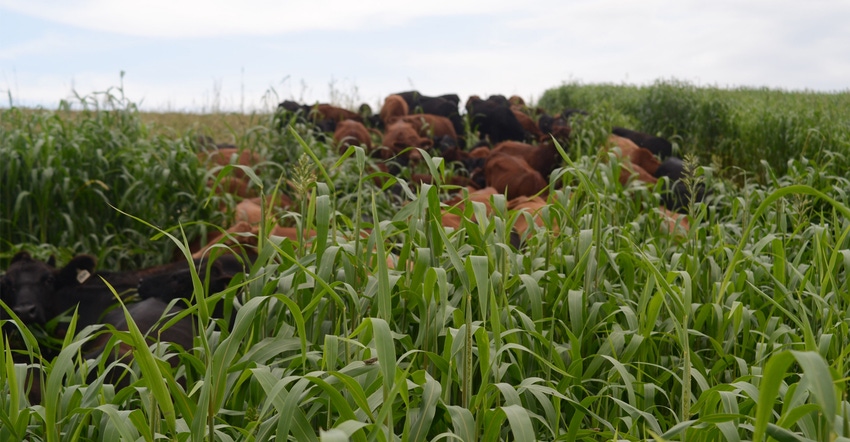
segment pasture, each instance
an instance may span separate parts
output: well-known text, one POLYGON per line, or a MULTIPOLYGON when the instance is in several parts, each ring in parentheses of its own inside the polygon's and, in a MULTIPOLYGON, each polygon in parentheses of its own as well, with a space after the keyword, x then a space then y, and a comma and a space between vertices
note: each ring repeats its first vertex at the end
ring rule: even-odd
POLYGON ((236 205, 233 196, 211 193, 206 185, 236 168, 208 171, 196 157, 201 134, 259 152, 264 158, 250 184, 262 196, 284 192, 294 200, 290 211, 269 213, 261 233, 275 223, 317 233, 311 242, 260 236, 250 271, 233 279, 225 291, 210 293, 196 277, 192 309, 197 333, 193 349, 146 344, 140 333, 54 323, 30 331, 17 319, 3 319, 4 340, 0 341, 0 440, 491 440, 790 440, 842 440, 850 437, 850 404, 847 400, 850 344, 850 197, 847 95, 700 89, 688 84, 660 83, 648 88, 568 85, 548 91, 538 104, 549 109, 579 106, 592 114, 572 120, 572 138, 550 180, 548 203, 537 215, 508 209, 504 196, 493 196, 491 217, 480 203, 448 208, 452 168, 426 153, 420 171, 433 175, 435 184, 411 185, 407 168, 396 178, 373 170, 372 160, 356 147, 341 155, 308 126, 272 115, 219 116, 212 134, 196 121, 175 124, 145 116, 121 96, 94 97, 80 112, 0 109, 0 269, 20 250, 65 264, 77 253, 94 254, 102 269, 135 269, 189 256, 188 240, 218 232, 236 205), (690 229, 665 231, 659 186, 619 181, 620 160, 598 149, 614 124, 669 136, 696 172, 690 186, 705 185, 710 197, 687 208, 690 229), (124 366, 105 357, 124 341, 134 348, 127 385, 116 387, 107 381, 124 366), (99 337, 109 338, 104 356, 85 358, 84 346, 99 337), (462 216, 458 229, 445 229, 441 223, 444 209, 462 216), (513 225, 527 223, 519 250, 510 243, 513 225), (32 404, 26 393, 36 377, 43 401, 32 404), (229 306, 223 319, 209 316, 217 302, 229 306), (68 325, 67 333, 57 339, 55 329, 68 325))

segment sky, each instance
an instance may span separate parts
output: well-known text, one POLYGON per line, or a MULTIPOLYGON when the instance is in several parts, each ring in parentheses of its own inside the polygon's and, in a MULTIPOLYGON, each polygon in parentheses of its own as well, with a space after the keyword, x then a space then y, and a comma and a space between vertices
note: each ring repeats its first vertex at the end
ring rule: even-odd
POLYGON ((373 0, 145 0, 0 0, 0 105, 57 107, 60 101, 104 91, 119 92, 146 111, 264 111, 289 98, 304 103, 329 102, 353 108, 364 102, 378 107, 387 94, 415 89, 426 95, 457 93, 463 100, 470 95, 516 94, 533 103, 548 89, 571 82, 649 85, 658 80, 678 79, 702 86, 757 87, 836 92, 850 89, 850 0, 716 0, 709 2, 701 0, 434 0, 411 2, 389 2, 373 0))

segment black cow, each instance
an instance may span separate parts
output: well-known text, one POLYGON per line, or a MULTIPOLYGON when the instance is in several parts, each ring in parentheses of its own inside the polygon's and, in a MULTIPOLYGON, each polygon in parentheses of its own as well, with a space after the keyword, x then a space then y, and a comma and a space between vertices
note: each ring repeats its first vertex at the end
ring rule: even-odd
MULTIPOLYGON (((26 325, 43 325, 67 311, 77 310, 77 330, 90 325, 99 324, 110 325, 118 330, 128 330, 123 310, 118 307, 118 300, 103 280, 108 281, 118 295, 134 293, 142 278, 173 271, 188 264, 176 263, 138 271, 124 272, 95 272, 96 259, 89 255, 77 255, 63 268, 56 268, 52 257, 47 263, 34 259, 24 251, 14 256, 8 269, 0 281, 0 298, 19 318, 26 325)), ((141 331, 152 336, 159 336, 162 340, 176 343, 184 348, 191 348, 193 344, 194 328, 191 315, 185 317, 167 329, 162 329, 164 315, 182 310, 178 305, 168 309, 168 304, 159 299, 151 299, 127 305, 127 309, 141 331)), ((101 353, 110 335, 102 334, 87 346, 87 358, 97 357, 101 353)), ((108 356, 108 361, 125 360, 130 350, 126 345, 117 347, 117 352, 108 356)), ((34 403, 40 402, 40 387, 35 379, 29 398, 34 403)), ((120 380, 117 373, 108 377, 108 381, 120 380)))
POLYGON ((14 256, 2 282, 0 297, 25 324, 43 324, 66 311, 79 306, 78 328, 97 323, 107 308, 116 303, 116 299, 101 279, 102 277, 109 281, 118 293, 135 290, 141 276, 131 272, 117 273, 105 272, 95 273, 96 258, 89 255, 77 255, 63 268, 57 269, 52 258, 47 262, 35 260, 25 251, 14 256))
MULTIPOLYGON (((164 302, 170 302, 174 300, 180 300, 182 306, 188 306, 188 301, 193 297, 194 287, 190 268, 186 265, 167 272, 160 272, 143 277, 140 281, 138 287, 138 296, 144 300, 151 299, 157 299, 164 302)), ((234 276, 244 272, 243 260, 231 254, 226 254, 213 261, 207 269, 206 261, 196 259, 194 263, 198 274, 203 283, 206 279, 208 283, 205 286, 209 295, 225 290, 234 276)), ((222 303, 218 303, 212 313, 212 317, 221 319, 224 315, 224 307, 222 303)), ((257 257, 253 255, 246 257, 250 262, 257 257)))
MULTIPOLYGON (((144 299, 155 298, 165 301, 191 296, 192 290, 188 263, 182 261, 136 271, 116 272, 95 272, 96 259, 89 255, 76 255, 64 268, 56 269, 52 257, 47 263, 34 259, 27 252, 21 252, 14 257, 0 284, 0 297, 26 325, 36 324, 42 325, 65 312, 77 308, 78 312, 77 328, 102 322, 107 311, 118 303, 116 299, 103 280, 108 281, 119 295, 138 294, 144 299)), ((207 260, 197 259, 193 262, 202 280, 207 278, 205 271, 209 266, 210 292, 223 290, 235 274, 243 271, 242 262, 233 255, 223 255, 207 267, 207 260)))
POLYGON ((449 94, 433 97, 423 95, 417 91, 408 91, 395 94, 400 96, 407 102, 410 114, 421 113, 436 115, 445 117, 450 120, 455 131, 459 137, 459 144, 462 148, 465 147, 465 128, 458 108, 460 99, 456 94, 449 94))
POLYGON ((663 160, 672 156, 672 145, 668 140, 655 136, 620 127, 615 127, 611 130, 614 134, 631 140, 640 147, 646 148, 651 151, 654 155, 658 156, 663 160))
POLYGON ((467 100, 466 107, 470 120, 470 124, 473 129, 478 131, 481 139, 486 139, 494 145, 504 141, 524 141, 528 135, 509 106, 503 104, 498 100, 483 100, 476 96, 472 96, 467 100))
POLYGON ((694 190, 696 194, 692 195, 683 179, 688 177, 689 173, 685 168, 684 162, 680 159, 675 157, 671 157, 664 160, 658 167, 654 175, 657 178, 667 177, 669 179, 670 189, 662 194, 662 202, 665 207, 671 210, 681 213, 687 213, 689 204, 704 201, 706 189, 704 183, 696 183, 694 190))

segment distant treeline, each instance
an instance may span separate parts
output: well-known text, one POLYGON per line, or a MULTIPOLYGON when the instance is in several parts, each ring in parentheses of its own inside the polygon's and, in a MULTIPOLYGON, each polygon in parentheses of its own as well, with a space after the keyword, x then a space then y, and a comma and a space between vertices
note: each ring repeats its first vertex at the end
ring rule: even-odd
POLYGON ((624 126, 661 136, 678 143, 682 154, 693 153, 699 157, 702 164, 713 164, 728 168, 740 168, 763 177, 766 170, 760 163, 765 160, 777 175, 785 174, 788 160, 804 157, 817 161, 825 160, 824 155, 850 155, 850 90, 838 93, 745 88, 730 89, 698 86, 678 80, 662 80, 648 86, 570 83, 545 91, 538 105, 553 112, 573 108, 606 114, 610 124, 624 126))

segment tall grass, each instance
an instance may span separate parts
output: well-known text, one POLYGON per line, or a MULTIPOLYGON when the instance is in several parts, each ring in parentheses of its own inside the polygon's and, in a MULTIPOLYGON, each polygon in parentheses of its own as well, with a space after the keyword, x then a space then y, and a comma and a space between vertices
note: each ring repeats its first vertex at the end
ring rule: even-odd
MULTIPOLYGON (((111 268, 154 265, 170 253, 147 240, 153 233, 110 207, 141 215, 154 224, 165 227, 197 220, 215 222, 219 220, 212 206, 203 204, 206 193, 206 172, 196 157, 197 147, 189 135, 175 139, 147 135, 147 126, 141 123, 135 106, 119 95, 109 93, 104 97, 81 97, 86 108, 72 119, 62 118, 62 112, 28 111, 14 108, 0 112, 0 228, 2 248, 7 251, 22 244, 52 244, 66 257, 69 253, 82 252, 97 254, 111 268)), ((199 230, 197 226, 186 226, 193 235, 199 230)))
POLYGON ((540 214, 543 226, 532 223, 520 251, 509 245, 511 227, 522 214, 508 211, 504 197, 493 197, 495 216, 487 217, 481 204, 466 204, 462 226, 454 231, 441 227, 443 187, 436 185, 394 195, 374 186, 365 154, 355 149, 343 160, 306 130, 258 129, 249 134, 274 163, 261 178, 266 192, 285 175, 301 193, 298 208, 284 218, 321 233, 309 243, 261 237, 258 259, 222 293, 196 297, 204 301, 186 312, 197 317, 199 334, 192 350, 156 345, 129 365, 129 386, 112 386, 110 374, 124 367, 103 357, 85 359, 79 350, 98 335, 112 336, 109 349, 124 341, 140 345, 139 334, 91 328, 67 335, 60 355, 44 360, 23 325, 9 319, 3 328, 25 337, 19 345, 3 339, 0 353, 0 440, 106 440, 123 439, 234 440, 697 440, 833 440, 850 437, 847 419, 848 268, 850 264, 849 204, 842 153, 825 155, 826 161, 791 159, 780 174, 765 162, 766 180, 737 185, 707 166, 698 171, 714 198, 690 209, 690 232, 662 234, 659 188, 634 183, 620 186, 616 157, 601 158, 591 151, 595 127, 624 117, 614 113, 592 120, 574 142, 588 153, 571 151, 553 177, 549 204, 540 214), (51 402, 36 406, 23 393, 31 364, 51 402), (216 301, 235 307, 224 319, 207 318, 216 301))
POLYGON ((546 91, 540 99, 539 105, 556 112, 564 108, 577 108, 608 115, 613 108, 620 117, 613 123, 671 139, 678 144, 683 153, 694 153, 700 156, 703 164, 717 164, 724 168, 740 168, 764 178, 765 169, 760 166, 764 159, 777 174, 784 174, 787 161, 804 157, 820 160, 829 153, 850 154, 850 92, 824 93, 745 88, 727 89, 716 87, 698 87, 688 82, 673 80, 660 80, 649 86, 566 84, 546 91))

